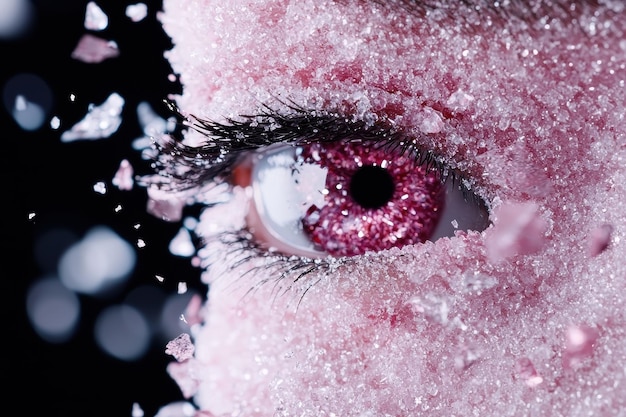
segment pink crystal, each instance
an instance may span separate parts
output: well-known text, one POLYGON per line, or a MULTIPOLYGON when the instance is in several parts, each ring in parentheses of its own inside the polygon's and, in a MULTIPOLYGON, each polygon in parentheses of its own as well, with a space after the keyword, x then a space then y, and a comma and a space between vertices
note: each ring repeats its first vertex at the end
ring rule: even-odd
POLYGON ((193 356, 195 348, 192 342, 190 337, 188 333, 184 333, 167 343, 165 353, 173 356, 179 362, 185 361, 193 356))
POLYGON ((75 59, 79 60, 86 63, 99 63, 105 60, 119 56, 119 50, 117 45, 114 41, 106 40, 90 34, 83 34, 71 55, 75 59))

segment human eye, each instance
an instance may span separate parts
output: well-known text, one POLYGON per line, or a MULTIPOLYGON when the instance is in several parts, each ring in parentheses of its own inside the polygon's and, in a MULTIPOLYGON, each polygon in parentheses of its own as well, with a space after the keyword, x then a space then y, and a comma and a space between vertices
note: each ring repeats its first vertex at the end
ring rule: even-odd
POLYGON ((479 189, 479 185, 457 167, 457 162, 441 155, 423 144, 423 138, 410 135, 383 122, 369 123, 330 112, 309 111, 290 106, 290 115, 269 111, 219 124, 196 118, 188 118, 186 124, 207 136, 206 142, 194 151, 190 148, 168 149, 167 155, 174 155, 178 162, 173 165, 188 167, 181 170, 186 186, 207 182, 227 184, 231 188, 245 189, 246 221, 236 240, 257 254, 309 259, 350 257, 432 241, 470 231, 482 232, 489 224, 488 202, 479 189))

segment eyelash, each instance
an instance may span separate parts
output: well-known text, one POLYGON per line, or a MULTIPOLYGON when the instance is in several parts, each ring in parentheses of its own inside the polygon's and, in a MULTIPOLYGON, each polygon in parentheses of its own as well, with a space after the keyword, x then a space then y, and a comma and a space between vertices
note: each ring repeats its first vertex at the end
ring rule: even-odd
MULTIPOLYGON (((411 155, 415 165, 438 170, 442 181, 450 181, 459 186, 465 198, 475 199, 477 204, 482 201, 473 191, 474 186, 464 175, 452 167, 450 163, 434 152, 425 148, 407 135, 380 122, 369 125, 361 120, 354 120, 329 112, 309 111, 294 104, 289 104, 290 115, 284 115, 267 106, 257 115, 246 115, 221 123, 182 114, 173 102, 165 101, 169 108, 178 117, 178 129, 193 129, 211 140, 199 147, 188 146, 176 139, 182 132, 176 131, 155 143, 157 153, 153 160, 153 166, 161 177, 165 177, 168 181, 159 185, 170 191, 182 191, 211 183, 215 185, 227 183, 235 167, 249 153, 267 146, 279 143, 303 145, 314 143, 331 143, 342 140, 358 140, 380 147, 385 151, 404 156, 411 155)), ((252 258, 266 258, 267 262, 244 272, 241 277, 260 268, 273 269, 276 274, 274 279, 277 292, 281 292, 280 285, 287 276, 292 283, 281 291, 286 292, 304 277, 314 272, 331 271, 351 260, 339 258, 314 259, 271 252, 255 242, 250 232, 245 229, 234 232, 225 232, 215 238, 231 250, 229 266, 232 270, 252 258)), ((267 282, 260 282, 256 285, 262 285, 267 282)), ((200 246, 208 244, 205 240, 200 246)))
POLYGON ((402 156, 411 155, 415 165, 438 170, 443 181, 452 181, 460 186, 468 198, 471 194, 472 185, 463 174, 452 168, 450 163, 434 152, 427 149, 402 132, 380 122, 370 125, 361 120, 353 120, 335 113, 306 110, 294 104, 288 104, 291 114, 284 115, 266 106, 263 111, 255 115, 243 115, 237 119, 229 119, 222 123, 200 118, 194 115, 184 116, 173 102, 165 101, 169 108, 179 119, 178 128, 190 128, 211 139, 200 147, 188 146, 170 136, 162 138, 160 142, 156 143, 157 155, 154 161, 154 166, 159 174, 169 179, 168 190, 181 191, 211 182, 222 183, 228 179, 233 169, 245 154, 276 143, 304 145, 314 143, 332 143, 342 140, 357 140, 379 146, 383 150, 402 156))

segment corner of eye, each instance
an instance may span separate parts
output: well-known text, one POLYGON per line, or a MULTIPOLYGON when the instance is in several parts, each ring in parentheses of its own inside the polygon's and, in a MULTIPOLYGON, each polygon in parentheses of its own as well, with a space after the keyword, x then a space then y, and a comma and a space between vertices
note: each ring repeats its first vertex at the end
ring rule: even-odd
POLYGON ((252 183, 252 166, 250 162, 246 160, 236 165, 231 172, 229 181, 232 185, 237 186, 244 188, 249 187, 252 183))

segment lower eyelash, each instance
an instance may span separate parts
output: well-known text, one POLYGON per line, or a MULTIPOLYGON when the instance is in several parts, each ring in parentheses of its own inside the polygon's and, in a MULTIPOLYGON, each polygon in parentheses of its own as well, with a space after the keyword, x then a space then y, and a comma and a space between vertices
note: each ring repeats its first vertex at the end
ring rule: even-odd
MULTIPOLYGON (((346 261, 341 258, 319 258, 315 259, 299 256, 288 256, 273 252, 255 242, 251 233, 245 229, 236 231, 223 232, 210 238, 229 248, 224 256, 229 257, 228 268, 230 272, 255 259, 265 259, 263 265, 254 266, 246 269, 237 276, 241 278, 258 271, 263 271, 265 278, 257 282, 250 288, 249 292, 253 292, 262 285, 266 285, 273 282, 275 296, 282 296, 292 291, 296 285, 300 285, 304 278, 314 275, 319 279, 306 282, 299 288, 300 297, 298 303, 302 300, 307 291, 321 279, 321 275, 330 273, 338 267, 344 265, 346 261)), ((201 243, 204 248, 209 244, 210 240, 204 238, 201 243)))

